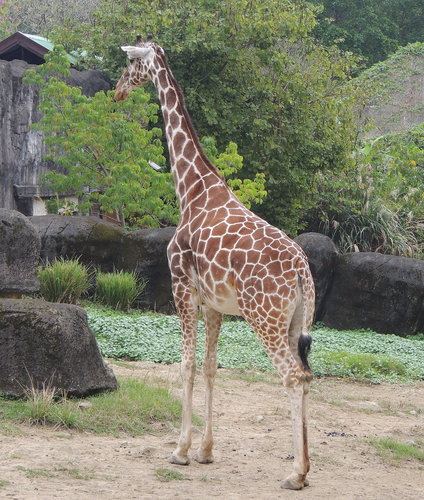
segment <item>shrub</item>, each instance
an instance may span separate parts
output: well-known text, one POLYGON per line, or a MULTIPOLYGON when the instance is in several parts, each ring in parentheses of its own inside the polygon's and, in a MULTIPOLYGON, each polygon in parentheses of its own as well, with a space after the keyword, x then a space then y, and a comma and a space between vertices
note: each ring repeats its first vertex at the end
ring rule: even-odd
POLYGON ((40 292, 44 299, 51 302, 62 302, 71 304, 75 304, 82 295, 88 291, 90 274, 87 268, 76 259, 67 260, 60 258, 55 260, 52 264, 48 264, 43 268, 39 268, 38 275, 40 282, 40 292))
POLYGON ((134 272, 116 272, 110 273, 106 273, 98 272, 96 280, 96 299, 101 303, 118 310, 128 311, 132 305, 142 292, 146 286, 146 282, 139 280, 134 272))

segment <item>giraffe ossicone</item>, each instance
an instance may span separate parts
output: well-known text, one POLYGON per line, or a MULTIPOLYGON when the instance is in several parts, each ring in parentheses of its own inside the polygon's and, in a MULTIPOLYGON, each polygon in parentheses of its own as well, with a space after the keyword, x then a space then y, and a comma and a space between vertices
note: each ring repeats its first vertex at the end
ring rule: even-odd
POLYGON ((195 357, 198 309, 202 309, 206 331, 205 357, 203 367, 206 389, 205 427, 199 447, 194 457, 200 463, 213 462, 212 407, 213 386, 217 365, 216 360, 217 342, 223 314, 229 313, 242 316, 258 335, 280 376, 289 396, 291 405, 294 451, 294 470, 282 484, 285 488, 300 489, 308 484, 306 478, 309 468, 307 425, 307 396, 312 375, 307 360, 311 339, 308 333, 312 324, 314 312, 314 286, 306 256, 299 246, 285 234, 248 210, 236 197, 203 151, 186 108, 182 92, 171 71, 163 49, 149 38, 145 43, 138 36, 136 45, 122 47, 130 60, 116 87, 115 97, 117 101, 125 99, 132 90, 152 79, 157 90, 163 115, 172 172, 181 212, 180 222, 168 248, 168 255, 175 305, 180 318, 183 337, 181 372, 183 383, 183 411, 181 433, 177 447, 170 458, 172 463, 187 465, 190 461, 188 454, 191 443, 192 392, 195 373, 195 357))

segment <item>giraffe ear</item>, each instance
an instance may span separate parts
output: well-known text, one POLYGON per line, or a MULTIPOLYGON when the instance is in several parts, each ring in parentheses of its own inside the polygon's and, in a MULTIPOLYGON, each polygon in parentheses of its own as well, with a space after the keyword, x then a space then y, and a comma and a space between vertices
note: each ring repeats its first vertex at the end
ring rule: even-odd
POLYGON ((143 58, 148 54, 150 49, 149 48, 145 48, 133 46, 122 46, 121 49, 125 52, 126 52, 127 56, 130 60, 139 58, 143 58))

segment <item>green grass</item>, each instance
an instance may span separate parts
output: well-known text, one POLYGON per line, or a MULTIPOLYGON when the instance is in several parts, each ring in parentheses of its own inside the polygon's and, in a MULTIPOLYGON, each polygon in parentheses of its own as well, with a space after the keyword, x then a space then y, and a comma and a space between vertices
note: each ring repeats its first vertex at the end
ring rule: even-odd
POLYGON ((69 477, 73 479, 80 480, 87 480, 91 479, 94 475, 93 471, 82 471, 81 469, 74 467, 57 467, 56 466, 55 471, 62 473, 64 473, 69 477))
MULTIPOLYGON (((313 342, 310 360, 315 376, 326 376, 349 377, 377 382, 404 382, 412 380, 424 380, 424 343, 422 334, 411 338, 404 338, 394 335, 386 335, 364 330, 350 331, 338 331, 317 325, 312 334, 313 342)), ((101 350, 104 356, 119 359, 146 360, 161 363, 173 363, 181 361, 181 334, 179 320, 176 316, 166 316, 149 313, 145 314, 135 311, 126 315, 109 309, 87 306, 89 322, 97 338, 101 350)), ((274 370, 271 363, 256 335, 245 321, 224 321, 218 344, 218 365, 223 368, 269 372, 274 370)), ((200 320, 197 347, 197 361, 200 365, 203 358, 205 335, 203 322, 200 320)))
MULTIPOLYGON (((91 403, 91 407, 82 409, 79 406, 79 400, 62 398, 51 400, 44 405, 44 412, 42 416, 38 413, 38 418, 34 419, 33 400, 20 400, 0 399, 0 420, 16 423, 26 422, 68 427, 98 434, 118 436, 122 434, 141 435, 147 432, 156 432, 155 423, 160 422, 171 422, 175 427, 179 425, 181 417, 181 402, 170 395, 169 391, 162 387, 154 387, 142 381, 134 379, 121 379, 119 390, 108 393, 104 393, 84 399, 91 403)), ((194 418, 195 423, 198 423, 198 419, 194 418)))
POLYGON ((184 475, 181 473, 177 471, 170 469, 164 468, 160 468, 155 470, 156 477, 162 482, 168 482, 174 480, 181 480, 186 479, 184 475))
POLYGON ((395 460, 395 461, 412 459, 420 462, 424 462, 424 448, 422 444, 413 444, 401 443, 389 438, 384 439, 376 439, 369 441, 376 449, 381 456, 390 460, 395 460))
POLYGON ((51 471, 48 471, 44 469, 31 469, 20 466, 18 466, 17 469, 23 472, 27 478, 31 478, 44 477, 48 478, 55 477, 55 473, 54 475, 51 471))
POLYGON ((40 292, 44 299, 51 302, 60 302, 76 304, 79 299, 89 288, 90 273, 86 267, 80 263, 78 259, 72 259, 68 260, 60 258, 42 268, 39 269, 38 276, 40 283, 40 292))
POLYGON ((135 301, 143 291, 147 283, 138 279, 135 273, 131 272, 116 271, 112 273, 106 273, 98 272, 96 276, 96 300, 105 305, 117 310, 128 311, 135 301))

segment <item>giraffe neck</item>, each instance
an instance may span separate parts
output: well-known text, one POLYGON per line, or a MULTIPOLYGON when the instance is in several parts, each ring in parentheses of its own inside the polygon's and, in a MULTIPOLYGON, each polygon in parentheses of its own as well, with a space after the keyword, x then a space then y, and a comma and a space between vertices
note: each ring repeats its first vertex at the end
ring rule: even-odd
POLYGON ((154 65, 152 80, 157 90, 163 115, 171 165, 177 195, 179 199, 181 211, 185 208, 192 199, 196 197, 196 192, 203 192, 211 186, 221 185, 223 190, 229 191, 224 180, 206 156, 201 145, 186 108, 181 90, 163 56, 157 55, 158 64, 154 65))

